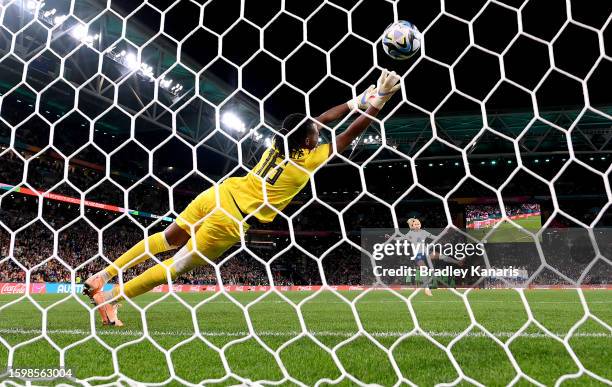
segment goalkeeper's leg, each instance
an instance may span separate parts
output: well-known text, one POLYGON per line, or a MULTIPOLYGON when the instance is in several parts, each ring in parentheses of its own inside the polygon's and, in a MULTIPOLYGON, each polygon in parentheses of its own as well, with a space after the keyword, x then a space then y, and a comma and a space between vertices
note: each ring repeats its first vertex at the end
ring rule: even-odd
POLYGON ((438 260, 455 265, 460 266, 464 266, 465 264, 464 260, 459 260, 453 257, 436 252, 432 252, 429 256, 431 260, 438 260))
MULTIPOLYGON (((172 265, 175 258, 171 258, 162 262, 162 264, 158 264, 126 283, 124 288, 125 294, 129 294, 132 297, 142 294, 150 290, 157 285, 167 282, 167 274, 169 269, 172 280, 176 277, 176 270, 172 265)), ((98 292, 93 295, 92 299, 100 314, 104 325, 124 326, 118 316, 117 309, 120 292, 119 286, 114 286, 111 291, 98 292)), ((185 248, 184 246, 181 253, 185 248)))
POLYGON ((151 256, 181 247, 190 239, 190 232, 192 227, 197 227, 198 222, 208 214, 212 209, 211 204, 215 205, 215 193, 213 189, 208 189, 196 197, 179 216, 174 223, 169 226, 165 231, 154 234, 136 244, 111 264, 101 271, 86 280, 84 284, 84 293, 91 297, 101 290, 106 283, 117 275, 119 270, 125 270, 149 259, 151 256))
POLYGON ((145 272, 124 284, 122 294, 120 286, 116 286, 110 291, 104 293, 104 301, 118 300, 121 298, 133 298, 149 291, 159 285, 168 283, 168 273, 170 276, 170 280, 174 280, 178 276, 207 263, 202 257, 203 256, 211 260, 218 258, 224 252, 240 240, 240 235, 224 235, 224 238, 218 238, 222 235, 209 233, 211 228, 204 224, 198 231, 196 235, 196 242, 208 236, 209 240, 203 240, 204 243, 198 243, 200 255, 193 246, 192 240, 185 246, 172 258, 166 260, 145 271, 145 272))
POLYGON ((170 281, 173 281, 176 277, 206 263, 195 251, 185 246, 173 257, 162 262, 147 270, 138 276, 124 284, 122 294, 120 286, 116 286, 110 291, 104 293, 104 301, 117 301, 124 298, 133 298, 148 292, 159 285, 166 284, 170 281))
MULTIPOLYGON (((220 210, 216 210, 211 213, 200 226, 195 236, 174 257, 164 261, 147 270, 140 275, 124 284, 123 289, 119 286, 115 286, 111 291, 99 292, 95 301, 97 305, 102 305, 100 309, 111 302, 116 302, 123 298, 134 298, 151 290, 156 286, 170 282, 180 275, 206 263, 203 256, 210 260, 215 260, 241 239, 240 225, 220 210)), ((109 314, 116 313, 108 319, 112 321, 117 320, 116 310, 109 310, 109 314)), ((237 219, 241 218, 241 214, 229 210, 237 219)), ((249 226, 243 222, 244 233, 248 230, 249 226)))
MULTIPOLYGON (((428 296, 432 296, 432 293, 430 288, 432 280, 431 276, 424 275, 420 277, 422 282, 422 285, 424 289, 424 293, 428 296)), ((416 262, 417 266, 423 266, 428 267, 428 266, 426 258, 424 254, 419 254, 416 258, 416 262)))
POLYGON ((159 254, 174 249, 183 245, 189 239, 189 235, 174 223, 163 232, 158 232, 139 242, 127 251, 111 264, 104 269, 87 279, 84 284, 84 293, 91 297, 102 289, 107 282, 118 275, 119 270, 125 270, 147 260, 153 255, 159 254))

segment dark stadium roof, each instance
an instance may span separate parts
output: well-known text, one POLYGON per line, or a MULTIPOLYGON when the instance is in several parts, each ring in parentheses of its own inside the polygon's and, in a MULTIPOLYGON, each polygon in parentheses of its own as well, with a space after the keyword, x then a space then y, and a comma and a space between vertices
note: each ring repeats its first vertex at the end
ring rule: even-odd
MULTIPOLYGON (((94 123, 96 142, 108 143, 107 152, 124 143, 130 133, 130 115, 135 117, 135 137, 151 150, 174 129, 192 145, 203 140, 216 126, 214 108, 237 114, 247 129, 257 129, 268 136, 288 112, 305 111, 304 96, 294 89, 307 90, 312 115, 351 97, 350 85, 367 75, 357 86, 358 91, 377 79, 370 46, 362 39, 376 40, 382 29, 393 19, 392 3, 365 1, 353 9, 355 2, 338 0, 319 8, 319 2, 286 1, 286 13, 271 21, 280 9, 280 1, 273 1, 263 7, 255 0, 246 1, 243 12, 248 21, 235 22, 241 11, 238 0, 212 0, 203 9, 190 2, 180 2, 164 14, 164 35, 158 34, 162 21, 160 10, 166 10, 173 2, 152 1, 135 12, 140 2, 114 1, 106 12, 104 1, 77 1, 73 13, 89 24, 89 34, 100 34, 90 47, 83 45, 72 53, 76 41, 66 36, 78 21, 69 17, 51 32, 51 52, 43 44, 51 26, 36 22, 15 36, 15 53, 21 60, 30 61, 25 84, 8 95, 4 94, 20 81, 24 65, 11 55, 0 60, 0 92, 5 96, 0 116, 15 126, 34 110, 34 91, 39 91, 59 76, 60 56, 66 56, 63 78, 41 94, 39 111, 46 119, 73 134, 77 130, 72 123, 94 123), (153 81, 119 63, 138 48, 142 48, 141 62, 151 66, 153 77, 168 71, 166 77, 183 87, 176 95, 160 86, 156 92, 153 81), (326 57, 311 44, 330 50, 333 44, 347 35, 348 16, 340 7, 351 10, 353 33, 329 54, 331 76, 318 83, 325 76, 326 57), (268 95, 280 82, 281 59, 286 59, 286 84, 268 95), (249 60, 260 44, 260 34, 255 25, 262 28, 264 50, 249 60), (119 107, 101 114, 117 96, 119 107), (96 72, 100 60, 104 77, 89 78, 96 72), (297 17, 308 18, 304 35, 297 17), (198 31, 182 42, 179 55, 177 40, 183 39, 193 30, 198 31), (98 52, 112 47, 112 53, 103 55, 98 52), (149 105, 157 91, 159 102, 149 105), (198 27, 200 11, 205 28, 198 27), (247 62, 240 78, 238 67, 247 62), (220 42, 223 57, 216 57, 220 42), (73 105, 78 86, 78 104, 73 105), (109 80, 120 83, 116 89, 109 80), (85 117, 72 108, 78 107, 85 117)), ((532 96, 507 81, 497 86, 499 63, 494 55, 474 47, 462 54, 468 43, 467 23, 445 15, 437 18, 439 10, 423 5, 398 2, 398 15, 429 31, 425 35, 427 58, 397 62, 387 58, 377 44, 376 61, 380 65, 403 73, 411 69, 405 80, 405 92, 411 105, 405 103, 384 121, 387 142, 411 157, 432 135, 431 118, 419 108, 431 111, 444 101, 434 116, 438 137, 463 148, 483 127, 481 106, 466 96, 482 100, 492 88, 496 90, 485 104, 488 126, 515 139, 534 116, 532 96), (451 74, 442 64, 452 64, 461 54, 462 58, 454 66, 454 80, 460 92, 445 99, 451 89, 451 74)), ((566 73, 584 78, 597 59, 597 35, 577 25, 566 25, 552 47, 560 71, 548 72, 546 45, 536 39, 551 40, 562 25, 556 22, 564 8, 543 10, 536 1, 522 9, 525 31, 538 39, 523 36, 511 43, 514 34, 491 34, 492 29, 514 31, 516 15, 504 8, 490 4, 474 23, 475 42, 499 54, 510 44, 511 48, 504 53, 505 75, 517 84, 531 89, 539 87, 534 97, 542 117, 566 130, 585 105, 582 86, 566 73), (546 11, 547 26, 533 22, 546 11)), ((611 121, 594 110, 587 110, 571 136, 576 152, 610 153, 611 121)), ((604 57, 588 80, 590 105, 606 113, 612 113, 612 94, 608 92, 612 63, 604 57)), ((555 148, 559 139, 554 128, 537 119, 520 142, 528 153, 555 148)), ((207 151, 207 164, 237 161, 236 147, 225 135, 216 135, 199 146, 207 151)), ((10 48, 9 30, 16 31, 32 17, 22 10, 24 1, 17 1, 7 8, 0 34, 0 54, 10 48)), ((380 128, 373 124, 351 156, 362 160, 379 147, 380 128)), ((499 137, 486 134, 477 142, 478 154, 498 154, 499 137)), ((472 6, 447 4, 447 10, 460 18, 471 19, 482 6, 477 0, 472 6)), ((601 19, 575 4, 575 15, 581 22, 600 28, 601 19)), ((57 15, 68 13, 68 1, 49 0, 44 7, 57 10, 57 15)), ((248 140, 243 145, 247 162, 264 142, 248 140)), ((390 114, 400 98, 396 96, 383 113, 390 114)), ((227 135, 236 138, 249 134, 227 130, 227 135)), ((30 125, 44 127, 46 123, 31 118, 30 125)), ((0 130, 4 143, 8 143, 7 128, 0 130)), ((58 135, 56 147, 66 147, 58 135)), ((521 1, 508 1, 509 6, 517 6, 521 1)), ((443 152, 430 157, 450 157, 443 152)))

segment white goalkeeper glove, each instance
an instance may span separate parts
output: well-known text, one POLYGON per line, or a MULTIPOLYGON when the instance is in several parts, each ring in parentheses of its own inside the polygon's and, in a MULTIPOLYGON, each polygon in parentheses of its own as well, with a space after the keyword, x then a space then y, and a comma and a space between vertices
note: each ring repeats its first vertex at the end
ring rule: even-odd
POLYGON ((393 95, 396 92, 401 88, 401 82, 400 84, 401 77, 394 72, 390 72, 384 68, 377 82, 376 93, 371 96, 368 101, 370 105, 380 110, 381 110, 384 105, 393 95))
POLYGON ((376 92, 376 88, 374 85, 370 85, 364 92, 353 99, 347 102, 347 104, 350 110, 355 110, 359 109, 364 110, 368 107, 368 99, 373 96, 376 92))

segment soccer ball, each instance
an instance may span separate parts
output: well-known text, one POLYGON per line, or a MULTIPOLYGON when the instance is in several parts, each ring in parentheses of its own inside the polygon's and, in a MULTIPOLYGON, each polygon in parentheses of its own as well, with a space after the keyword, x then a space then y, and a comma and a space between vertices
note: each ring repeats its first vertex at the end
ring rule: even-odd
POLYGON ((421 44, 422 35, 419 31, 416 26, 409 22, 404 20, 398 20, 387 27, 381 40, 381 43, 386 54, 392 58, 398 60, 405 60, 409 58, 419 51, 421 44))

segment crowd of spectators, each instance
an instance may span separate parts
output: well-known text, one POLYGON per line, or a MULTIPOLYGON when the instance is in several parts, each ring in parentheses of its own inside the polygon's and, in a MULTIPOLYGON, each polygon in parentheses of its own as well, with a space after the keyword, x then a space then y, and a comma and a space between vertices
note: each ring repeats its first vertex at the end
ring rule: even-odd
MULTIPOLYGON (((499 206, 489 205, 468 205, 465 212, 467 222, 491 219, 499 219, 502 215, 499 206)), ((524 203, 526 204, 510 205, 506 205, 505 210, 507 216, 511 216, 534 213, 539 211, 539 205, 532 203, 524 203)))
MULTIPOLYGON (((345 242, 335 245, 340 237, 335 233, 303 235, 295 240, 308 254, 295 247, 285 250, 290 244, 286 231, 262 229, 247 239, 248 251, 233 249, 216 261, 218 273, 213 265, 206 264, 176 279, 175 284, 215 285, 221 283, 225 285, 271 285, 270 276, 274 285, 321 285, 324 278, 329 285, 363 285, 360 250, 345 242), (321 257, 320 264, 313 257, 321 257)), ((9 232, 0 231, 0 282, 25 282, 26 270, 30 271, 30 282, 70 282, 72 268, 76 282, 81 282, 91 275, 101 270, 144 237, 143 231, 128 221, 119 221, 99 232, 87 222, 82 219, 53 232, 54 222, 47 224, 37 220, 14 234, 12 254, 8 254, 11 241, 9 232)), ((499 267, 513 266, 523 268, 530 276, 543 264, 533 245, 526 243, 502 244, 487 244, 488 260, 492 266, 499 267)), ((573 280, 577 280, 593 257, 586 256, 584 262, 571 257, 547 250, 547 246, 560 244, 552 240, 544 240, 543 247, 548 263, 573 280)), ((544 270, 531 282, 539 284, 562 284, 566 282, 549 270, 544 270)), ((123 272, 123 280, 127 281, 155 264, 153 258, 123 272)), ((62 224, 67 223, 62 217, 62 208, 55 208, 51 215, 62 224)), ((172 256, 177 250, 157 255, 156 259, 161 261, 172 256)), ((3 216, 17 216, 17 211, 3 211, 3 216)), ((467 264, 484 264, 479 259, 467 264)), ((103 212, 95 215, 99 217, 110 216, 103 212)), ((595 282, 602 279, 590 276, 595 282)))
MULTIPOLYGON (((74 269, 74 279, 78 282, 101 270, 143 238, 143 231, 128 221, 119 221, 99 233, 89 223, 81 219, 69 224, 63 217, 62 207, 53 207, 48 216, 57 222, 35 220, 35 214, 25 214, 16 210, 2 210, 2 219, 22 215, 32 221, 14 234, 12 254, 10 254, 11 238, 8 232, 0 231, 0 282, 23 282, 26 278, 26 269, 30 271, 30 282, 71 282, 71 269, 74 269), (68 225, 55 229, 56 223, 68 225), (58 241, 54 251, 54 240, 58 241)), ((226 285, 270 285, 270 279, 264 263, 270 262, 270 274, 275 285, 316 285, 322 283, 320 270, 315 260, 297 249, 292 249, 279 256, 279 252, 289 244, 289 237, 284 233, 278 234, 272 230, 267 233, 261 233, 248 241, 249 250, 260 259, 245 251, 235 252, 231 250, 217 261, 222 282, 226 285)), ((346 248, 342 245, 326 256, 322 265, 327 282, 333 284, 355 284, 359 282, 359 251, 346 248), (357 265, 342 263, 352 259, 357 265)), ((205 264, 195 270, 178 278, 174 283, 207 285, 218 284, 217 274, 213 266, 205 264)), ((152 258, 122 273, 125 282, 157 263, 152 258)), ((301 239, 313 253, 327 249, 322 245, 331 243, 325 238, 301 239)), ((172 256, 176 250, 156 255, 157 260, 161 261, 172 256)), ((88 214, 99 218, 112 216, 102 210, 99 214, 88 214)))
MULTIPOLYGON (((405 228, 405 220, 411 217, 421 218, 424 228, 440 228, 448 225, 443 206, 432 204, 430 197, 411 205, 400 203, 393 209, 366 195, 352 203, 360 191, 345 191, 342 199, 333 191, 317 190, 317 198, 341 212, 341 219, 337 213, 317 202, 303 206, 313 196, 308 186, 284 212, 293 224, 297 244, 313 256, 294 247, 277 257, 290 243, 288 219, 280 215, 273 223, 253 227, 247 241, 248 248, 265 262, 272 260, 268 268, 246 251, 240 251, 220 265, 219 270, 223 284, 270 285, 270 275, 275 285, 319 285, 325 281, 330 284, 359 284, 361 280, 360 251, 345 242, 328 252, 342 237, 340 222, 344 223, 344 232, 352 242, 359 244, 362 228, 392 228, 393 210, 400 226, 405 228), (320 264, 311 257, 323 257, 320 264)), ((152 219, 135 218, 139 225, 128 219, 116 220, 121 214, 88 207, 82 215, 78 205, 46 199, 41 207, 38 197, 12 193, 4 196, 0 205, 0 220, 4 226, 0 228, 0 282, 24 282, 27 276, 23 268, 30 270, 30 282, 66 282, 71 280, 71 269, 75 270, 75 280, 81 281, 100 270, 144 237, 143 228, 152 224, 152 219), (11 239, 6 229, 14 231, 12 254, 9 254, 11 239)), ((3 166, 0 170, 0 183, 19 185, 23 183, 24 171, 23 159, 30 159, 25 180, 32 188, 44 190, 52 187, 63 179, 65 169, 64 160, 50 154, 34 157, 31 152, 21 151, 20 157, 11 150, 0 155, 3 166)), ((153 183, 147 187, 147 195, 130 195, 129 208, 160 214, 168 212, 167 189, 159 183, 153 183)), ((72 162, 68 166, 68 180, 83 192, 105 178, 104 170, 72 162)), ((88 194, 87 199, 122 206, 123 196, 122 190, 110 183, 101 185, 88 194)), ((213 266, 205 265, 177 279, 176 283, 201 284, 218 284, 218 276, 213 266)), ((502 216, 497 206, 479 205, 465 207, 465 219, 481 219, 502 216)), ((185 189, 173 192, 177 210, 182 208, 200 191, 185 189)), ((538 204, 509 205, 505 211, 510 215, 538 211, 538 204)), ((124 281, 131 279, 157 262, 150 260, 124 272, 124 281)), ((79 192, 63 183, 52 192, 74 197, 80 196, 79 192)), ((112 174, 113 178, 125 188, 134 182, 134 177, 123 174, 112 174)), ((160 223, 148 232, 162 230, 168 223, 160 223)), ((172 256, 173 251, 155 257, 160 261, 172 256)))

